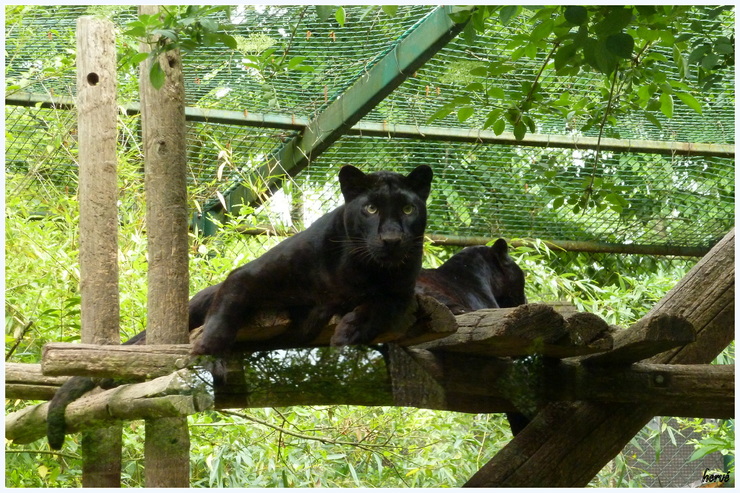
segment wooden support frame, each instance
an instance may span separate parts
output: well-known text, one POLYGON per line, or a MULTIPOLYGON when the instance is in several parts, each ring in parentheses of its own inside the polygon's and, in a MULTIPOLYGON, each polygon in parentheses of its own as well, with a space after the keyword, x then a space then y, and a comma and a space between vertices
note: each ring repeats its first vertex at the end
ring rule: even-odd
MULTIPOLYGON (((631 404, 609 405, 601 403, 554 403, 546 406, 531 423, 467 482, 465 486, 585 486, 604 465, 615 456, 640 429, 661 410, 650 404, 636 406, 631 404)), ((734 287, 735 231, 733 228, 645 317, 661 313, 668 313, 683 317, 693 325, 698 336, 695 342, 653 356, 645 362, 663 364, 693 364, 710 362, 734 339, 734 287)))
MULTIPOLYGON (((542 305, 532 304, 510 309, 482 310, 454 317, 432 299, 418 301, 417 322, 409 330, 412 336, 389 345, 387 359, 374 355, 362 368, 342 369, 340 361, 356 358, 341 358, 342 352, 322 355, 323 368, 305 364, 305 359, 284 354, 271 363, 269 372, 256 369, 269 355, 246 359, 246 366, 253 368, 248 379, 241 374, 216 388, 216 408, 285 406, 323 404, 392 405, 478 413, 524 411, 533 414, 548 403, 586 401, 596 405, 649 405, 657 414, 725 418, 734 416, 734 365, 673 365, 632 362, 695 340, 694 328, 681 316, 657 313, 638 322, 629 330, 616 331, 596 316, 579 312, 567 304, 542 305), (547 356, 537 366, 527 368, 526 378, 521 378, 521 365, 509 357, 501 357, 501 352, 520 357, 533 351, 547 356), (456 333, 439 329, 444 324, 459 328, 456 333), (598 356, 577 356, 597 350, 598 356), (326 365, 336 370, 333 377, 326 365), (272 377, 281 374, 280 383, 272 377)), ((44 373, 85 375, 97 377, 122 376, 140 380, 194 364, 187 345, 101 346, 57 343, 45 346, 44 373)), ((284 348, 279 339, 288 324, 282 314, 264 314, 257 318, 264 326, 240 332, 241 346, 249 351, 284 348)), ((43 415, 43 411, 22 410, 20 416, 12 415, 9 423, 20 422, 26 414, 43 415)), ((27 388, 34 383, 15 368, 17 383, 27 388)), ((35 366, 30 372, 44 388, 50 384, 35 366)), ((327 338, 333 327, 331 323, 316 341, 301 351, 306 351, 327 338)), ((7 436, 24 435, 11 429, 7 436)), ((386 340, 388 335, 380 334, 378 341, 386 340)))

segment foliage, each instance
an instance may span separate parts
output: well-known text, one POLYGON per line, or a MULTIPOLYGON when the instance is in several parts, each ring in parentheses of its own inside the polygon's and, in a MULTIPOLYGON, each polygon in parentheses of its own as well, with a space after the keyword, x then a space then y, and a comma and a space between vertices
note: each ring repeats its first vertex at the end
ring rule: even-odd
MULTIPOLYGON (((724 69, 734 63, 734 40, 720 16, 731 7, 707 7, 700 9, 702 15, 716 22, 708 27, 691 19, 695 12, 690 6, 567 6, 553 7, 481 6, 471 13, 466 11, 455 13, 455 20, 461 22, 469 19, 464 35, 472 41, 477 33, 515 26, 509 43, 497 59, 471 68, 468 73, 476 79, 466 87, 472 96, 460 95, 430 118, 434 120, 456 111, 461 122, 472 116, 479 101, 502 100, 500 105, 488 113, 483 128, 491 127, 497 135, 509 124, 518 140, 528 132, 536 132, 536 122, 531 110, 561 114, 565 120, 571 120, 576 114, 591 115, 582 131, 595 125, 602 125, 617 112, 633 109, 649 112, 658 109, 670 119, 676 99, 701 114, 700 92, 721 81, 724 69), (593 70, 604 77, 594 79, 597 98, 587 97, 573 102, 565 91, 556 99, 543 90, 543 74, 551 71, 556 75, 581 75, 593 70), (521 68, 515 62, 527 57, 540 65, 534 83, 525 82, 519 87, 501 87, 502 76, 521 68), (664 64, 670 61, 665 53, 670 50, 675 71, 669 71, 664 64)), ((658 119, 650 118, 659 127, 658 119)))
POLYGON ((130 22, 124 34, 151 44, 151 52, 139 52, 130 45, 121 58, 121 65, 135 67, 148 58, 153 58, 149 74, 152 85, 158 89, 164 84, 165 74, 160 64, 159 55, 172 50, 180 50, 186 53, 192 51, 201 46, 212 46, 220 43, 231 49, 237 49, 237 42, 233 37, 223 31, 224 26, 215 20, 216 15, 225 11, 227 15, 231 8, 227 6, 205 7, 190 5, 186 7, 163 6, 159 14, 140 14, 137 20, 130 22), (156 40, 153 44, 152 39, 156 40))

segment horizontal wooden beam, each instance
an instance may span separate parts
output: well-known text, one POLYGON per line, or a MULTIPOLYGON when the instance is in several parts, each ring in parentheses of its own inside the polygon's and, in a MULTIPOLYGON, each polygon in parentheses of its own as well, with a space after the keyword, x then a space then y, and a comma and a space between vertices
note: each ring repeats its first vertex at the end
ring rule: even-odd
POLYGON ((735 374, 734 365, 716 365, 708 364, 680 365, 639 363, 619 368, 583 366, 569 361, 549 368, 544 375, 543 393, 548 401, 579 401, 651 404, 660 410, 659 415, 693 417, 730 418, 734 416, 735 374))
MULTIPOLYGON (((110 426, 112 421, 116 421, 185 416, 211 408, 214 399, 207 383, 210 379, 210 375, 188 370, 181 370, 172 374, 143 383, 127 385, 104 391, 95 390, 68 405, 65 414, 67 432, 71 433, 110 426)), ((17 444, 26 444, 46 436, 46 417, 48 409, 48 402, 8 414, 5 419, 5 437, 17 444)))

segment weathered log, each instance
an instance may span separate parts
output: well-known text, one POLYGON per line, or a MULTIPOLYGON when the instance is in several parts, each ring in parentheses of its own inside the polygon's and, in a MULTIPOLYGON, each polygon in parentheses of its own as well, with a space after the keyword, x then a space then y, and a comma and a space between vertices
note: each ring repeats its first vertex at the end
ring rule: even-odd
MULTIPOLYGON (((189 370, 181 370, 170 375, 142 383, 127 385, 104 391, 97 389, 70 404, 66 410, 65 416, 68 433, 107 427, 114 421, 168 417, 185 416, 199 412, 210 407, 214 401, 209 390, 209 375, 189 370)), ((20 444, 29 443, 46 436, 46 418, 48 402, 35 406, 31 406, 6 416, 5 423, 6 438, 20 444)))
MULTIPOLYGON (((389 345, 390 381, 384 360, 377 353, 359 348, 343 349, 289 350, 277 357, 263 354, 246 357, 244 361, 250 370, 239 382, 217 387, 215 408, 219 409, 239 407, 248 408, 338 404, 351 405, 393 405, 465 412, 507 412, 537 407, 551 401, 577 401, 651 403, 659 407, 661 415, 725 418, 734 416, 734 366, 636 364, 629 367, 582 367, 574 362, 546 362, 545 366, 523 367, 509 359, 438 352, 389 345)), ((26 384, 50 378, 40 374, 39 365, 22 365, 28 369, 26 384)))
MULTIPOLYGON (((151 345, 103 346, 63 343, 49 343, 44 346, 42 357, 43 374, 52 376, 73 375, 107 378, 140 379, 164 375, 192 364, 195 360, 189 356, 190 345, 151 345)), ((317 339, 310 343, 287 343, 279 336, 290 326, 290 319, 282 312, 260 312, 248 327, 238 333, 235 352, 249 352, 322 346, 327 345, 336 325, 336 320, 329 324, 317 339)), ((419 296, 414 300, 416 321, 404 334, 381 333, 371 344, 380 344, 396 337, 395 344, 407 346, 447 336, 456 329, 455 318, 446 307, 430 297, 419 296)), ((191 343, 201 334, 197 328, 191 334, 191 343)))
POLYGON ((548 368, 544 375, 542 390, 546 401, 580 401, 651 404, 656 407, 657 415, 732 419, 734 415, 735 365, 711 365, 707 364, 683 365, 638 363, 627 367, 602 367, 584 366, 571 362, 562 362, 548 368))
POLYGON ((43 347, 41 367, 43 374, 51 376, 72 375, 103 378, 142 379, 166 375, 187 366, 191 361, 190 344, 156 345, 101 345, 62 343, 48 343, 43 347))
MULTIPOLYGON (((589 403, 551 403, 539 412, 532 422, 469 480, 465 486, 491 487, 500 486, 534 486, 564 487, 585 486, 609 460, 613 458, 652 417, 663 411, 656 405, 589 403)), ((677 349, 673 349, 650 358, 649 363, 691 364, 711 362, 734 338, 734 228, 645 316, 649 317, 665 313, 682 317, 692 324, 697 334, 696 341, 677 349)))
MULTIPOLYGON (((286 312, 271 312, 267 311, 258 313, 247 328, 242 329, 238 332, 234 348, 236 352, 270 351, 268 350, 327 346, 340 318, 335 316, 313 341, 298 342, 291 338, 279 337, 290 329, 291 321, 286 312)), ((413 303, 412 310, 415 315, 415 322, 404 331, 397 333, 382 332, 370 343, 375 344, 390 342, 405 346, 409 346, 444 337, 455 332, 456 324, 454 317, 446 307, 431 297, 416 295, 413 303)), ((200 335, 200 327, 191 333, 191 343, 200 335)))
POLYGON ((587 365, 627 365, 647 358, 675 347, 683 346, 696 340, 696 333, 691 323, 681 317, 670 314, 657 314, 656 316, 644 317, 628 330, 618 332, 613 336, 614 348, 608 352, 584 357, 581 362, 587 365))
POLYGON ((43 375, 40 364, 5 363, 5 397, 15 399, 42 400, 50 400, 58 388, 66 381, 68 377, 62 376, 49 376, 43 375))
POLYGON ((421 349, 493 356, 507 356, 514 357, 538 354, 545 356, 559 358, 602 352, 611 348, 611 337, 606 322, 594 315, 579 316, 572 310, 565 308, 567 320, 558 312, 564 305, 528 304, 513 308, 485 309, 467 313, 456 316, 458 330, 449 337, 414 346, 421 349))

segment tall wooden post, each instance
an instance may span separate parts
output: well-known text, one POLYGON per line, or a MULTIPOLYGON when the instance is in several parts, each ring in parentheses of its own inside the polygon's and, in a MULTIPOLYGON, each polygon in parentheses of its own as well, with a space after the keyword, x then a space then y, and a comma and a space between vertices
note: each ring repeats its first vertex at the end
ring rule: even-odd
MULTIPOLYGON (((107 20, 81 16, 77 23, 77 95, 79 151, 80 257, 81 323, 81 339, 83 343, 104 344, 120 344, 119 329, 118 256, 117 231, 118 217, 117 202, 118 198, 116 144, 117 139, 116 68, 116 50, 113 23, 107 20)), ((104 429, 82 433, 83 476, 82 483, 84 487, 119 487, 121 464, 121 424, 104 429)))
MULTIPOLYGON (((158 60, 166 75, 163 87, 155 90, 150 81, 150 68, 153 61, 149 59, 141 64, 140 85, 142 132, 145 165, 145 180, 147 207, 146 218, 148 238, 148 297, 147 344, 188 343, 188 229, 186 176, 186 124, 184 106, 184 85, 180 53, 173 50, 159 56, 158 60)), ((163 418, 146 422, 145 457, 145 482, 147 487, 187 487, 189 483, 189 438, 186 418, 163 418)), ((140 13, 152 15, 159 12, 157 5, 140 6, 140 13)), ((151 46, 144 44, 141 51, 150 51, 151 46)))

